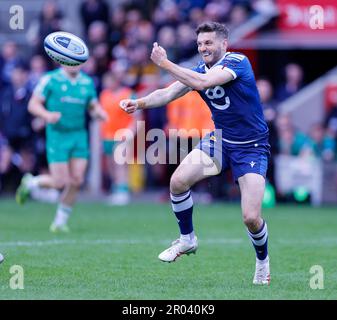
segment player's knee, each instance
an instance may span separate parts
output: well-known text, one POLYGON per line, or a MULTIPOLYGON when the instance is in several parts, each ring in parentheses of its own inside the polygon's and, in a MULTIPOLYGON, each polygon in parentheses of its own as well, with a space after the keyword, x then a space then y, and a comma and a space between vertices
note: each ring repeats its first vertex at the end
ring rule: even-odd
POLYGON ((81 187, 81 185, 82 185, 84 181, 84 177, 79 175, 77 176, 73 176, 71 180, 71 185, 77 188, 81 187))
POLYGON ((177 194, 187 191, 189 188, 189 187, 185 180, 181 175, 177 174, 174 173, 171 178, 170 183, 170 188, 171 192, 177 194))
POLYGON ((260 218, 258 214, 254 214, 250 213, 251 214, 243 214, 243 221, 245 225, 246 225, 249 230, 254 230, 258 228, 260 223, 260 218))

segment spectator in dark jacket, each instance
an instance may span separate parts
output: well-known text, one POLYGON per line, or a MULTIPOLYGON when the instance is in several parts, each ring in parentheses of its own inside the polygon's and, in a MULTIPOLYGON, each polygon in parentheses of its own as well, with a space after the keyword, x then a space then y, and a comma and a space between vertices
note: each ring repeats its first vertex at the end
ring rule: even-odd
POLYGON ((0 87, 8 85, 11 81, 11 75, 15 67, 22 63, 22 59, 20 57, 18 53, 18 48, 15 42, 11 41, 7 41, 9 42, 5 42, 2 48, 0 58, 0 87))
POLYGON ((26 172, 31 170, 34 164, 33 155, 33 145, 31 121, 32 120, 27 108, 30 95, 27 85, 28 74, 24 67, 18 66, 13 70, 11 78, 11 84, 5 87, 0 93, 0 127, 1 133, 6 142, 1 150, 1 154, 8 155, 5 159, 8 159, 7 164, 3 164, 2 169, 4 174, 11 169, 11 164, 15 165, 22 172, 26 172))
POLYGON ((277 88, 276 93, 276 97, 279 102, 281 102, 299 91, 303 86, 303 70, 301 66, 297 64, 293 63, 290 63, 286 65, 285 70, 285 82, 283 83, 277 88))

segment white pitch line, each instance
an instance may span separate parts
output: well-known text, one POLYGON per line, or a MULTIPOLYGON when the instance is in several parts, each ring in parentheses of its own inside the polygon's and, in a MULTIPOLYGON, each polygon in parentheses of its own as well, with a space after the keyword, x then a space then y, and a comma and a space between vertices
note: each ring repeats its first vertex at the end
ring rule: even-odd
MULTIPOLYGON (((0 242, 0 247, 37 247, 42 246, 65 245, 102 245, 111 244, 122 245, 145 244, 150 244, 154 242, 162 244, 170 244, 173 240, 163 240, 159 241, 150 239, 146 240, 147 239, 128 239, 130 240, 122 239, 102 239, 86 240, 74 239, 58 240, 57 239, 53 240, 26 241, 0 242)), ((242 243, 242 239, 225 239, 206 239, 201 242, 207 244, 238 244, 242 243)))
POLYGON ((293 241, 289 239, 278 239, 277 242, 278 243, 282 245, 293 245, 291 244, 298 245, 313 245, 311 246, 320 245, 337 245, 337 238, 335 237, 329 237, 327 238, 306 239, 293 241))
MULTIPOLYGON (((91 240, 81 239, 55 239, 51 240, 45 240, 27 241, 23 240, 19 241, 4 242, 0 242, 0 247, 37 247, 46 246, 69 245, 125 245, 148 244, 158 243, 164 245, 169 245, 172 241, 172 239, 160 240, 160 241, 153 239, 95 239, 91 240)), ((293 241, 285 239, 277 239, 273 242, 282 245, 309 245, 313 246, 322 245, 330 245, 334 246, 337 245, 337 238, 331 237, 332 238, 310 239, 293 241)), ((249 244, 249 239, 233 238, 207 238, 203 240, 199 240, 199 244, 213 245, 239 245, 247 243, 249 244)))

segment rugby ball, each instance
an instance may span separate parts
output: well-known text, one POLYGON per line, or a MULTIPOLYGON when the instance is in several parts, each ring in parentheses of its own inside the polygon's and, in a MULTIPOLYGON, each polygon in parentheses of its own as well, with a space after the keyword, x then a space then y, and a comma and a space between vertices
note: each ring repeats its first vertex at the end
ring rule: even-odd
POLYGON ((79 65, 83 63, 88 59, 89 55, 89 51, 86 45, 82 39, 72 34, 67 32, 60 32, 55 32, 48 35, 46 37, 44 40, 44 48, 49 57, 55 61, 63 65, 71 66, 75 66, 79 65))

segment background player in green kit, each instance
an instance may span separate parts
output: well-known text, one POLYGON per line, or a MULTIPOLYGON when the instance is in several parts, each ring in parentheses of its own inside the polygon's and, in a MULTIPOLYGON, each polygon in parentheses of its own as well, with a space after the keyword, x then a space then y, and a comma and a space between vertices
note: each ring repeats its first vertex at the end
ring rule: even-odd
POLYGON ((92 79, 80 71, 80 66, 73 67, 63 66, 58 69, 47 73, 40 81, 36 87, 30 100, 28 108, 32 114, 45 120, 47 124, 46 131, 46 143, 47 157, 50 173, 46 175, 33 176, 27 173, 23 178, 16 194, 16 201, 20 204, 24 203, 33 189, 38 187, 62 189, 55 218, 50 227, 51 232, 68 231, 67 222, 80 187, 84 180, 89 155, 88 134, 85 124, 86 112, 89 108, 90 115, 101 120, 107 120, 107 115, 98 102, 95 88, 92 79))

